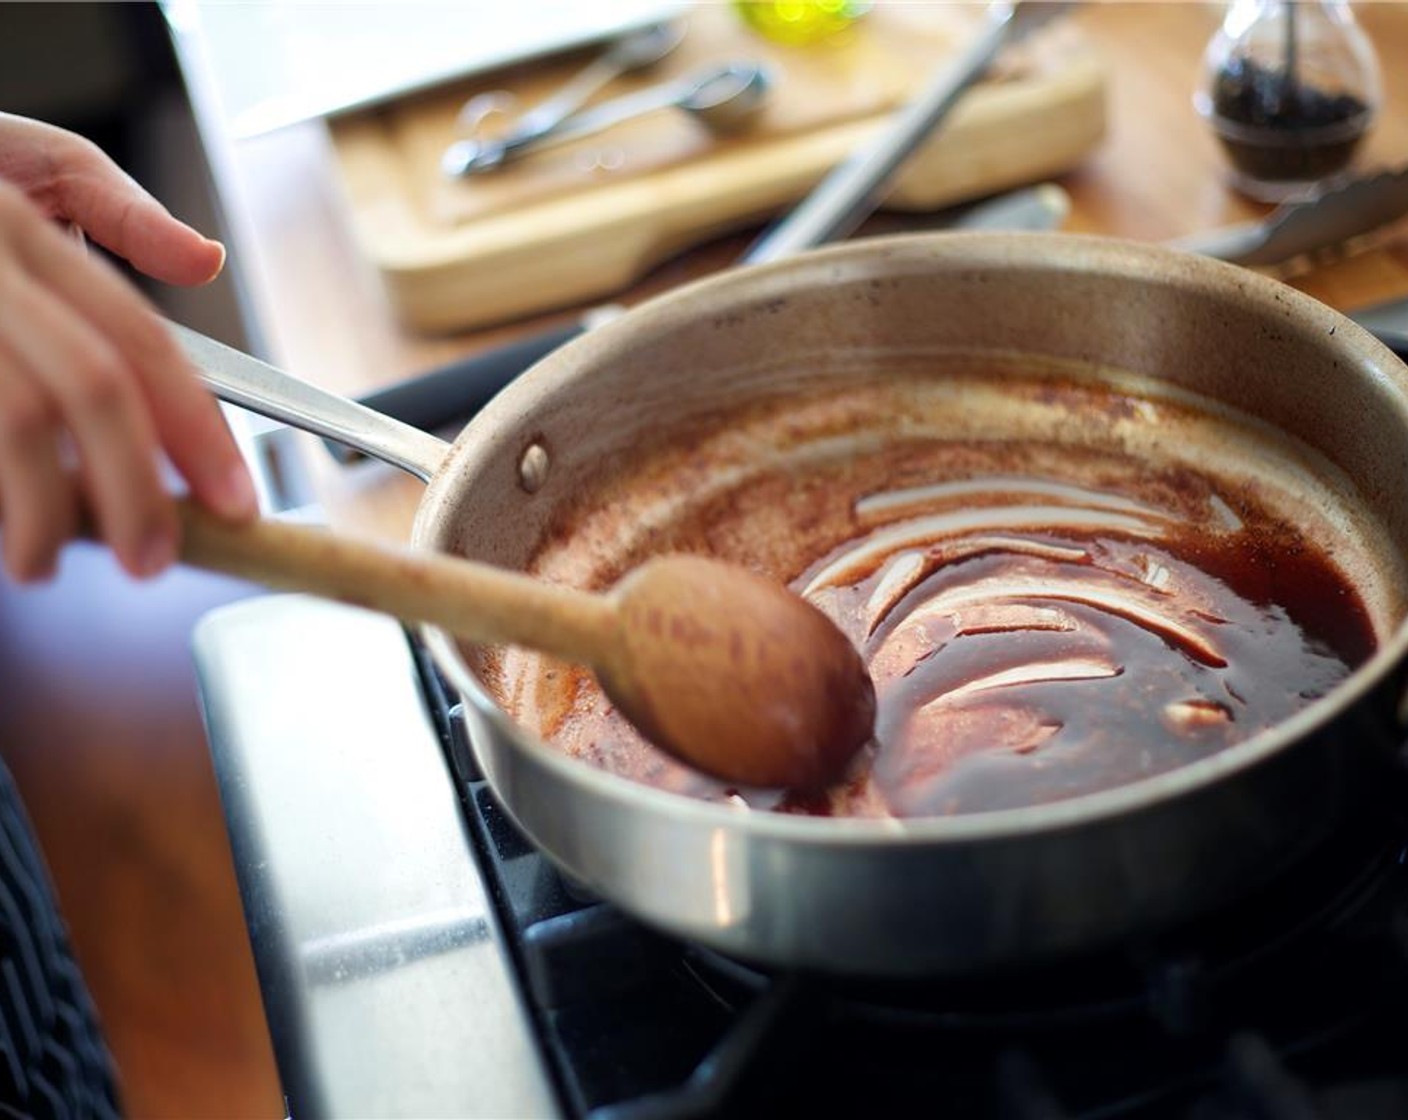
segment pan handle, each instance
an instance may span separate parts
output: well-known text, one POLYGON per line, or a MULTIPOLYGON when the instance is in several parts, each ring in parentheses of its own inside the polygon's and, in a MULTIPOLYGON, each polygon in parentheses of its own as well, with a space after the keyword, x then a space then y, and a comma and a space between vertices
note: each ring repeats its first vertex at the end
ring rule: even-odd
POLYGON ((450 446, 439 438, 304 381, 262 361, 183 326, 170 323, 171 332, 208 387, 222 400, 320 436, 346 444, 366 455, 380 459, 428 482, 444 460, 450 446))

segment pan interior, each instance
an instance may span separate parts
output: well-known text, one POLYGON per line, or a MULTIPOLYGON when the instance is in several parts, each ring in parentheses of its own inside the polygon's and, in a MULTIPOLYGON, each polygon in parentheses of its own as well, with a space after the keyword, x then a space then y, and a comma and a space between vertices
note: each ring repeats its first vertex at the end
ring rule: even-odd
MULTIPOLYGON (((997 601, 960 586, 939 587, 953 602, 939 645, 958 637, 995 654, 961 686, 983 677, 983 704, 942 704, 927 753, 867 751, 842 787, 812 794, 728 789, 670 762, 624 727, 585 672, 522 650, 462 650, 490 694, 523 728, 576 756, 632 779, 693 796, 759 808, 869 816, 928 815, 1017 807, 1093 792, 1183 765, 1245 738, 1326 693, 1400 625, 1407 582, 1388 528, 1354 479, 1322 451, 1259 418, 1169 381, 1076 359, 950 346, 922 351, 854 349, 731 362, 708 393, 654 410, 620 401, 629 422, 587 436, 580 415, 538 415, 528 440, 553 449, 553 485, 509 537, 515 555, 494 557, 556 582, 602 590, 649 555, 683 550, 732 560, 791 584, 836 617, 900 691, 933 655, 934 629, 912 624, 925 611, 924 581, 967 569, 971 586, 1004 588, 997 601), (1162 683, 1145 687, 1127 658, 1130 627, 1163 653, 1162 683), (1228 588, 1256 612, 1231 645, 1228 588), (1288 615, 1304 645, 1289 657, 1268 630, 1288 615), (1083 729, 1077 748, 1055 748, 1061 738, 1074 710, 1083 729), (1067 590, 1052 597, 1053 568, 1061 569, 1067 590), (1058 669, 1022 677, 1035 662, 1058 669)), ((883 718, 880 741, 901 734, 883 718)))

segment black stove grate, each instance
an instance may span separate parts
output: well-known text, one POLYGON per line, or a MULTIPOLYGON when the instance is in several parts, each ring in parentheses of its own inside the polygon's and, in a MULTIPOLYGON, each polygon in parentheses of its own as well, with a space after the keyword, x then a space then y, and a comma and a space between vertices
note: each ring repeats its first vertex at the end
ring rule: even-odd
POLYGON ((1408 817, 1387 806, 1273 886, 1213 919, 1119 953, 976 982, 875 983, 757 969, 655 933, 572 885, 515 830, 478 774, 442 685, 429 671, 427 686, 535 1022, 567 1115, 595 1120, 657 1120, 787 1114, 932 1115, 998 1120, 1403 1120, 1408 1117, 1408 817))

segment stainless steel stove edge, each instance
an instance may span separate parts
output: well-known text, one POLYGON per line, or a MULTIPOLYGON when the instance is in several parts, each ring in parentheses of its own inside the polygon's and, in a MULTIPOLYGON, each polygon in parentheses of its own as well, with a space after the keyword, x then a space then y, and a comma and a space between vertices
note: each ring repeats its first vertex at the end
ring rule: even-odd
POLYGON ((270 596, 237 603, 206 615, 195 630, 194 649, 201 699, 275 1052, 292 1117, 381 1116, 534 1117, 560 1114, 551 1082, 517 989, 501 932, 475 863, 453 779, 424 703, 406 634, 396 622, 367 612, 301 596, 270 596))

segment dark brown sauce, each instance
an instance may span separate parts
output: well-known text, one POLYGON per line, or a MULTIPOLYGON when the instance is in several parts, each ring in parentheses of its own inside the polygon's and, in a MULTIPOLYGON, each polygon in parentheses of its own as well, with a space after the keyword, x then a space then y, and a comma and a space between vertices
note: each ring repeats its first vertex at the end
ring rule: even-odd
MULTIPOLYGON (((1218 480, 1179 462, 1153 464, 1145 453, 1045 441, 956 441, 895 440, 865 453, 806 458, 803 466, 751 475, 712 491, 641 538, 640 548, 702 552, 798 573, 790 584, 834 619, 866 656, 879 697, 876 738, 837 787, 819 792, 731 789, 672 761, 645 743, 608 704, 587 673, 510 658, 505 674, 508 705, 566 751, 614 773, 689 796, 757 809, 824 815, 917 817, 1031 806, 1116 787, 1201 760, 1278 724, 1336 686, 1376 649, 1375 626, 1335 555, 1334 517, 1306 504, 1321 499, 1271 494, 1259 482, 1218 480)), ((599 521, 584 520, 582 532, 610 540, 641 516, 626 502, 602 500, 599 521)), ((1076 415, 1098 418, 1081 398, 1076 415)))
MULTIPOLYGON (((1327 562, 1309 549, 1262 558, 1235 541, 1209 548, 1206 536, 1185 530, 1156 546, 1142 540, 1026 532, 955 562, 940 563, 881 618, 864 644, 880 702, 870 783, 896 816, 920 816, 1027 806, 1118 786, 1196 761, 1274 725, 1331 689, 1374 648, 1372 629, 1362 607, 1327 562), (1326 625, 1319 632, 1301 623, 1312 617, 1326 625)), ((831 609, 854 625, 882 577, 878 572, 841 589, 831 609)), ((844 796, 824 806, 811 797, 783 804, 801 811, 846 811, 844 796)))

